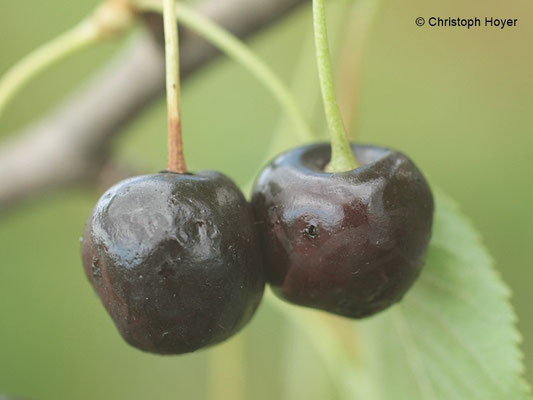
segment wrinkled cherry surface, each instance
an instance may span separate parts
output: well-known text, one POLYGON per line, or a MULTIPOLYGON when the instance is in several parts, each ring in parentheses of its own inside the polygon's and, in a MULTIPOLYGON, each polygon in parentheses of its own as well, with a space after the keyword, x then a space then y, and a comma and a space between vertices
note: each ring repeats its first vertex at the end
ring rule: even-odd
POLYGON ((227 177, 215 172, 207 171, 192 175, 165 173, 136 177, 119 183, 107 191, 98 202, 87 222, 82 242, 82 256, 86 273, 124 339, 132 345, 142 350, 164 354, 176 354, 188 352, 223 341, 241 329, 253 315, 262 297, 264 285, 261 255, 250 207, 239 190, 227 177))
POLYGON ((262 171, 255 185, 252 202, 262 244, 267 278, 277 295, 296 304, 321 309, 347 317, 362 318, 383 310, 401 299, 419 275, 431 233, 433 210, 433 198, 428 184, 416 166, 403 154, 380 147, 352 145, 353 152, 361 166, 351 171, 340 173, 327 173, 323 171, 330 158, 330 146, 326 144, 315 144, 292 150, 279 156, 262 171))

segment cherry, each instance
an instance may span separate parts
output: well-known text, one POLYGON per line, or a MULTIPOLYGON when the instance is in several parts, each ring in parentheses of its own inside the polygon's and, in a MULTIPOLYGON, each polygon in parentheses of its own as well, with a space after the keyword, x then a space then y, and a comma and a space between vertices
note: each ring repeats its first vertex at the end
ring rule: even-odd
POLYGON ((275 158, 261 173, 255 185, 252 203, 263 249, 267 279, 278 296, 296 304, 321 309, 347 317, 358 318, 369 316, 385 309, 401 299, 419 275, 430 237, 433 213, 433 198, 428 184, 416 166, 403 153, 376 146, 350 145, 361 166, 348 172, 328 173, 323 171, 330 159, 330 146, 326 144, 313 144, 289 151, 275 158))
POLYGON ((262 261, 251 209, 240 191, 231 180, 218 172, 206 171, 195 174, 162 173, 137 177, 120 182, 105 193, 99 200, 87 222, 82 241, 82 254, 85 272, 124 339, 133 346, 146 351, 164 354, 178 354, 192 351, 221 342, 239 331, 252 317, 262 297, 264 286, 262 261))

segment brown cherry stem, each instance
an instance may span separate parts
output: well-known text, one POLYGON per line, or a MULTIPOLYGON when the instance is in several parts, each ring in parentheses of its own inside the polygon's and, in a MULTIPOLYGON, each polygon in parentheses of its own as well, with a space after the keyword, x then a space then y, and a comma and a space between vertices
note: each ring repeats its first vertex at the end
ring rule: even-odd
POLYGON ((165 43, 166 75, 166 83, 168 114, 168 154, 167 171, 182 174, 187 172, 183 151, 183 144, 181 130, 180 85, 179 43, 176 12, 176 0, 163 0, 164 8, 163 17, 164 21, 165 43))

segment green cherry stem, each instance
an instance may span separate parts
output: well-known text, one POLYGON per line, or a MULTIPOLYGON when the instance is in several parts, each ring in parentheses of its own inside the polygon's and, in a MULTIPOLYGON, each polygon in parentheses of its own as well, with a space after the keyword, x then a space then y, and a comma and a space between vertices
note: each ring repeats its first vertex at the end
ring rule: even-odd
POLYGON ((324 106, 331 142, 332 155, 330 163, 326 167, 326 172, 342 172, 352 170, 358 166, 351 149, 344 127, 339 107, 337 103, 329 51, 324 0, 313 0, 313 16, 316 54, 320 83, 324 106))
POLYGON ((181 128, 180 87, 180 70, 178 29, 176 21, 176 0, 163 0, 163 12, 165 43, 166 79, 167 104, 168 112, 168 159, 167 170, 171 172, 182 174, 187 172, 183 151, 183 146, 181 128))
MULTIPOLYGON (((178 3, 176 9, 178 18, 182 24, 199 34, 234 60, 242 65, 260 81, 261 81, 291 117, 297 129, 298 133, 303 141, 311 141, 315 139, 316 135, 307 120, 288 88, 271 69, 268 65, 264 62, 236 37, 207 18, 196 12, 191 8, 182 3, 178 3)), ((137 0, 134 4, 139 9, 150 11, 161 12, 161 3, 157 0, 137 0)))
POLYGON ((85 47, 95 42, 99 39, 99 35, 93 24, 84 21, 70 30, 64 33, 25 57, 18 62, 4 75, 0 81, 0 117, 6 106, 19 90, 30 80, 40 72, 52 64, 85 47))
POLYGON ((0 80, 0 118, 8 104, 26 83, 48 67, 72 54, 100 41, 114 36, 128 27, 133 19, 131 10, 118 1, 105 2, 97 8, 94 13, 69 30, 33 51, 15 64, 0 80))

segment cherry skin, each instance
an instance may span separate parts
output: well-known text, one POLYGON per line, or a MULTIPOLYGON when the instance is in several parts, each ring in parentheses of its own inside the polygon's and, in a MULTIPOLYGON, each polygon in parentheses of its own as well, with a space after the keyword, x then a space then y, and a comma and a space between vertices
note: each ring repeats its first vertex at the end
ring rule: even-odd
POLYGON ((363 318, 383 310, 400 300, 415 281, 421 270, 431 231, 434 205, 431 190, 418 168, 402 153, 381 147, 352 145, 353 153, 361 166, 351 171, 339 173, 326 173, 324 169, 330 158, 330 146, 326 144, 314 144, 288 151, 274 159, 261 173, 254 187, 252 203, 263 249, 266 276, 274 291, 279 297, 299 305, 316 308, 351 318, 363 318))
POLYGON ((142 350, 162 354, 177 354, 189 352, 221 342, 236 333, 251 319, 261 300, 264 288, 264 276, 260 249, 250 206, 234 183, 222 174, 210 170, 195 174, 162 173, 137 177, 123 181, 111 188, 100 198, 87 222, 82 241, 82 257, 86 274, 123 337, 130 344, 142 350))

